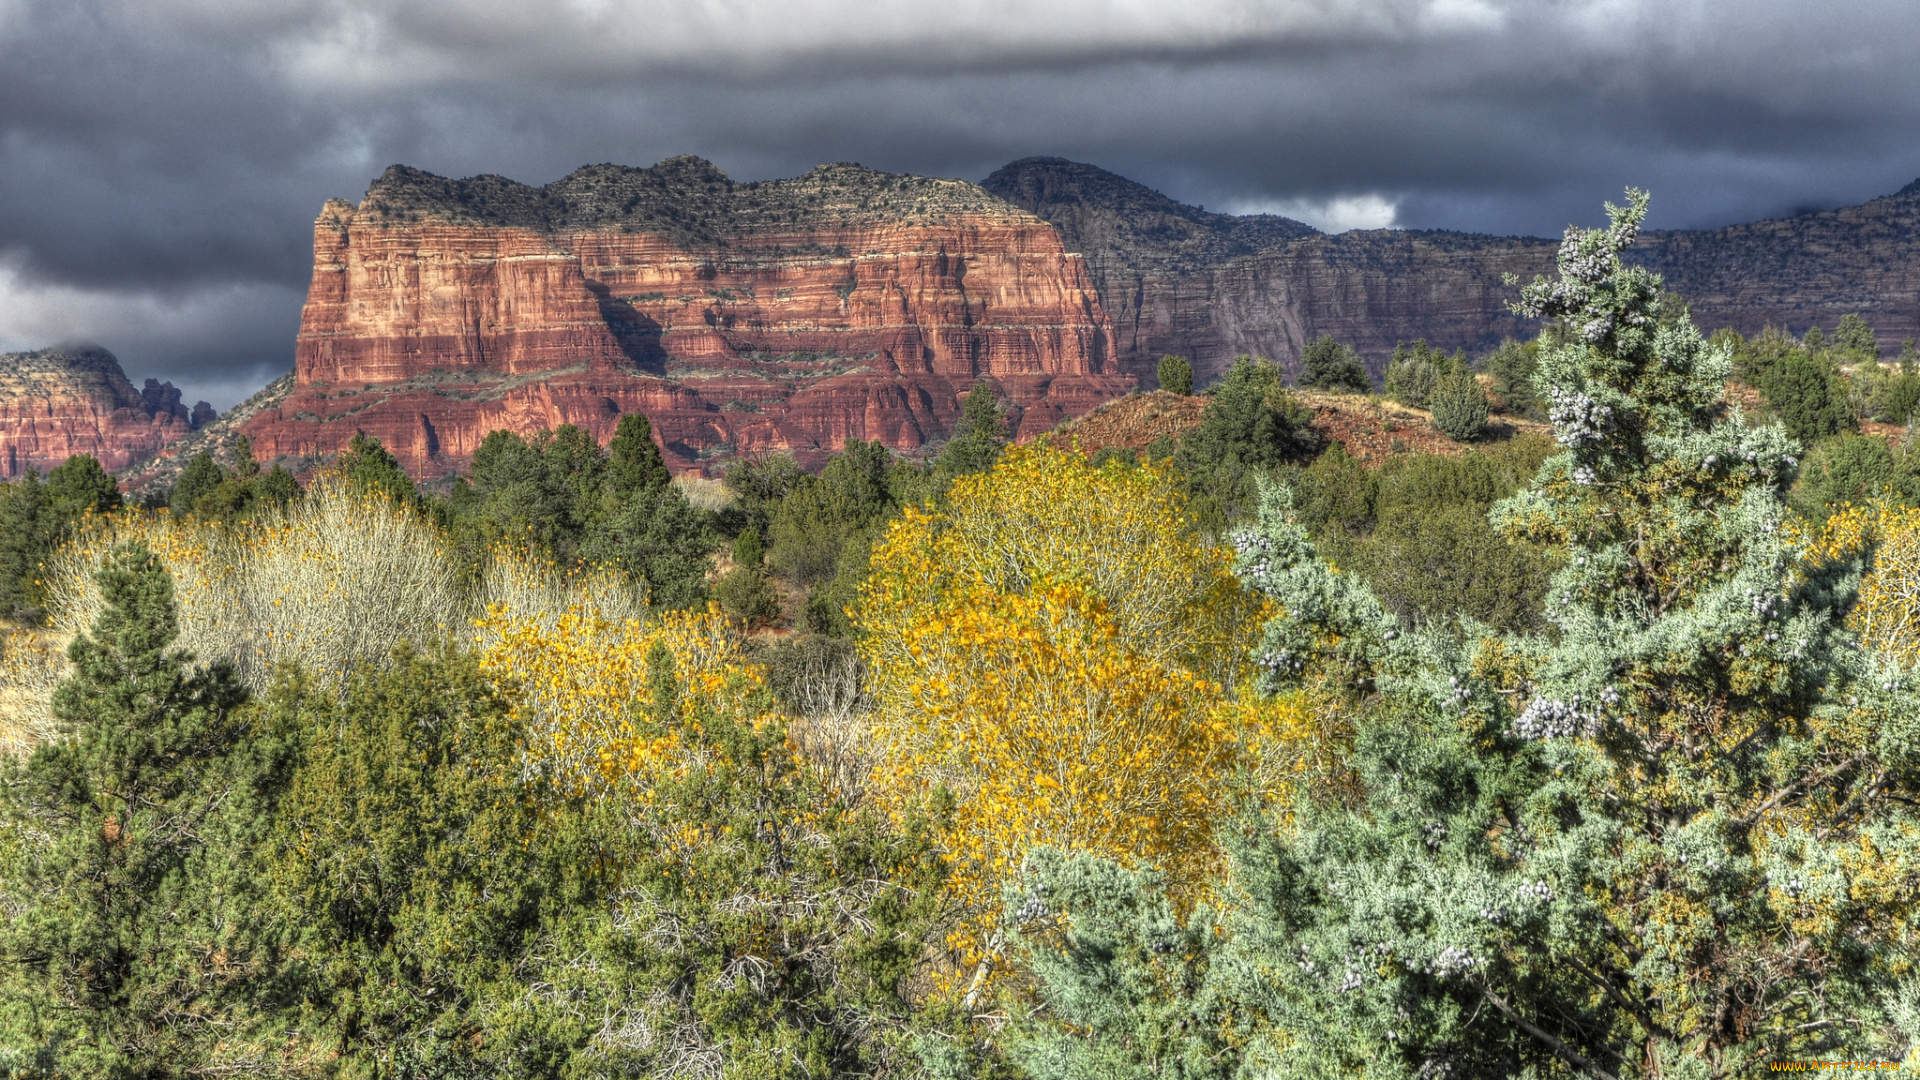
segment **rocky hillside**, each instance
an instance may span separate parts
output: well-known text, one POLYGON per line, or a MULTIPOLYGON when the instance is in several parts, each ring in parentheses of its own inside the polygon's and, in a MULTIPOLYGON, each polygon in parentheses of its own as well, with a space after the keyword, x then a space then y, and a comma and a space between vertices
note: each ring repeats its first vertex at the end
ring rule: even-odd
POLYGON ((676 472, 740 453, 787 450, 814 461, 851 439, 876 439, 910 454, 946 437, 966 389, 983 378, 1011 403, 1025 433, 1035 433, 1130 388, 1112 363, 1108 325, 1081 257, 1066 251, 1055 228, 970 183, 881 173, 850 165, 827 165, 792 180, 738 184, 701 159, 677 158, 648 169, 596 165, 540 189, 489 176, 454 181, 398 166, 387 171, 358 205, 329 201, 315 225, 315 269, 297 345, 294 386, 286 397, 242 423, 262 458, 309 459, 334 453, 359 430, 378 437, 418 476, 429 480, 461 467, 488 431, 579 424, 605 440, 626 411, 650 415, 676 472))
POLYGON ((30 467, 45 473, 74 454, 92 454, 110 471, 144 460, 215 417, 212 407, 203 401, 190 410, 182 404, 181 392, 170 384, 147 379, 143 388, 135 388, 112 353, 96 347, 75 347, 0 355, 0 478, 13 479, 30 467))
MULTIPOLYGON (((1506 310, 1515 293, 1501 281, 1508 272, 1526 278, 1551 271, 1558 240, 1419 230, 1360 230, 1329 236, 1286 218, 1211 215, 1093 166, 1050 157, 1013 162, 986 179, 982 186, 1058 226, 1069 249, 1081 252, 1114 327, 1117 365, 1151 385, 1154 366, 1165 352, 1189 356, 1202 383, 1217 378, 1234 356, 1245 353, 1289 360, 1312 338, 1326 332, 1358 348, 1378 375, 1396 343, 1422 337, 1443 348, 1478 350, 1534 330, 1506 310)), ((1864 314, 1890 350, 1920 331, 1920 181, 1898 193, 1857 207, 1717 230, 1649 233, 1631 257, 1662 272, 1705 327, 1731 326, 1750 334, 1767 325, 1832 327, 1848 311, 1864 314)))

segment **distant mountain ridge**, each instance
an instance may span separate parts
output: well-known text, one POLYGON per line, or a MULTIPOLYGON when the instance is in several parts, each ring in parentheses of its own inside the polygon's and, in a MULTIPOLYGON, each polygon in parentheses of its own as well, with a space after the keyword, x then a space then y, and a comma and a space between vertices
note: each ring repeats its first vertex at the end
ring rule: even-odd
MULTIPOLYGON (((1050 156, 1013 161, 978 184, 827 164, 792 179, 739 183, 699 157, 676 157, 646 168, 594 164, 539 188, 492 175, 452 179, 396 164, 373 181, 359 204, 329 200, 314 223, 315 265, 292 375, 218 425, 183 407, 172 387, 134 388, 105 351, 45 350, 0 361, 0 474, 53 466, 70 453, 90 452, 127 476, 162 482, 181 451, 226 448, 244 430, 262 456, 303 466, 330 457, 359 430, 382 438, 419 477, 445 479, 494 427, 528 431, 574 422, 605 438, 624 411, 648 412, 674 469, 711 469, 733 454, 789 451, 813 465, 852 438, 877 439, 905 453, 927 453, 947 436, 966 388, 983 379, 1008 401, 1023 438, 1154 379, 1160 356, 1189 356, 1203 386, 1244 353, 1290 362, 1322 332, 1358 348, 1378 376, 1396 343, 1422 337, 1439 348, 1481 350, 1537 329, 1512 314, 1504 277, 1551 273, 1559 240, 1432 230, 1359 230, 1332 235, 1283 216, 1209 213, 1092 165, 1050 156)), ((1705 327, 1832 326, 1850 311, 1864 315, 1888 353, 1920 330, 1920 180, 1863 205, 1712 230, 1648 232, 1629 257, 1662 273, 1705 327)))
MULTIPOLYGON (((1095 166, 1054 158, 1026 158, 995 171, 981 186, 1059 227, 1068 249, 1082 253, 1114 327, 1116 361, 1149 386, 1161 354, 1188 355, 1203 383, 1219 376, 1233 357, 1244 353, 1290 360, 1313 338, 1325 332, 1358 348, 1378 375, 1396 343, 1421 337, 1442 348, 1478 350, 1537 329, 1506 309, 1516 293, 1501 276, 1550 274, 1559 240, 1432 230, 1356 230, 1331 236, 1283 217, 1209 214, 1095 166)), ((1850 311, 1864 315, 1890 353, 1903 337, 1920 336, 1920 181, 1857 207, 1709 230, 1649 232, 1629 257, 1658 271, 1693 305, 1696 323, 1754 333, 1766 325, 1831 327, 1850 311)))

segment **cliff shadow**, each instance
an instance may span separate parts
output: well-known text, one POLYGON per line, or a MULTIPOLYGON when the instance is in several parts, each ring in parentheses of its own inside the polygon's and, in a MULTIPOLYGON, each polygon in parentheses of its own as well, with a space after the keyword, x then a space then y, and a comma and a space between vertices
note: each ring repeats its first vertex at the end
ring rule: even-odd
POLYGON ((585 284, 595 298, 601 315, 625 357, 638 369, 647 373, 664 377, 668 355, 662 343, 662 327, 658 322, 637 310, 628 301, 612 295, 605 284, 589 280, 585 284))

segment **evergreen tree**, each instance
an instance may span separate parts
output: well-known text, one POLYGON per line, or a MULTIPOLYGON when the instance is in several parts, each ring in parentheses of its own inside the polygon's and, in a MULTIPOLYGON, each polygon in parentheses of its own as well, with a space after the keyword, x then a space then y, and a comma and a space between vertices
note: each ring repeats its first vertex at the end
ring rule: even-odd
POLYGON ((1254 493, 1255 475, 1276 468, 1315 447, 1319 441, 1310 426, 1311 414, 1285 388, 1280 371, 1271 361, 1240 357, 1208 394, 1208 404, 1200 423, 1186 435, 1174 457, 1175 467, 1185 474, 1197 518, 1216 529, 1248 508, 1254 493))
MULTIPOLYGON (((361 669, 339 695, 299 680, 278 685, 264 704, 278 726, 301 734, 301 759, 282 800, 270 844, 272 912, 291 936, 285 978, 298 997, 280 1018, 288 1056, 328 1061, 338 1075, 465 1077, 552 1075, 562 1057, 546 1032, 504 1028, 495 1017, 527 992, 516 973, 535 962, 529 951, 547 918, 561 918, 554 893, 593 875, 593 853, 567 850, 555 834, 571 826, 569 807, 544 805, 539 786, 524 782, 518 765, 524 732, 509 701, 492 688, 471 655, 415 652, 402 646, 383 670, 361 669), (581 876, 566 873, 549 860, 568 857, 589 864, 581 876)), ((602 910, 603 899, 591 892, 573 897, 602 910)))
POLYGON ((60 522, 71 523, 88 514, 103 515, 117 511, 123 505, 117 482, 102 467, 97 459, 85 454, 72 456, 48 474, 45 492, 49 508, 60 522))
POLYGON ((1366 394, 1372 392, 1373 385, 1364 365, 1354 350, 1335 341, 1330 335, 1323 334, 1307 346, 1301 357, 1302 369, 1298 382, 1301 387, 1337 392, 1366 394))
POLYGON ((1742 377, 1757 388, 1786 428, 1787 434, 1804 446, 1858 427, 1842 373, 1831 355, 1814 345, 1798 347, 1785 335, 1771 330, 1754 339, 1737 358, 1737 369, 1742 377))
POLYGON ((1849 313, 1841 318, 1834 335, 1834 348, 1850 354, 1856 359, 1877 361, 1879 353, 1874 331, 1859 313, 1849 313))
POLYGON ((28 468, 20 478, 0 490, 0 616, 21 621, 37 620, 43 595, 39 582, 40 565, 50 550, 52 512, 48 508, 45 487, 36 471, 28 468))
MULTIPOLYGON (((1311 680, 1362 712, 1349 759, 1359 803, 1339 799, 1340 785, 1302 782, 1286 823, 1249 821, 1225 832, 1233 854, 1235 907, 1194 913, 1204 954, 1200 989, 1180 996, 1189 1030, 1223 1033, 1227 1058, 1271 1076, 1743 1076, 1780 1059, 1900 1059, 1920 1037, 1920 994, 1902 884, 1920 858, 1920 701, 1902 673, 1862 651, 1842 626, 1862 565, 1859 551, 1794 539, 1782 502, 1799 450, 1778 426, 1750 427, 1719 411, 1729 360, 1669 304, 1655 275, 1620 261, 1644 217, 1646 196, 1634 191, 1606 230, 1570 230, 1557 279, 1524 289, 1519 314, 1566 321, 1576 336, 1541 356, 1540 375, 1563 452, 1543 464, 1533 487, 1494 509, 1505 532, 1567 552, 1547 608, 1557 639, 1403 634, 1363 587, 1317 560, 1282 491, 1269 494, 1259 526, 1240 535, 1239 572, 1283 608, 1257 654, 1269 689, 1311 680)), ((1134 929, 1119 945, 1053 941, 1067 956, 1045 997, 1098 996, 1117 1007, 1148 974, 1142 962, 1109 975, 1101 959, 1152 956, 1155 940, 1134 929)), ((1056 1024, 1035 1037, 1054 1044, 1086 1041, 1077 1028, 1056 1024)))
POLYGON ((0 959, 5 965, 0 1003, 0 1047, 36 1056, 58 1075, 78 1077, 185 1076, 210 1041, 234 1029, 234 987, 264 948, 248 879, 236 873, 264 820, 262 774, 242 745, 248 730, 238 712, 246 693, 225 663, 195 670, 188 655, 170 648, 179 630, 172 578, 147 547, 133 543, 116 546, 97 578, 105 606, 89 631, 76 636, 68 651, 74 671, 52 698, 62 733, 6 767, 4 817, 36 838, 9 866, 4 888, 11 910, 0 931, 0 959), (210 852, 209 844, 225 835, 243 846, 210 852))
POLYGON ((1493 378, 1493 390, 1501 399, 1503 411, 1507 414, 1533 420, 1546 420, 1545 401, 1533 383, 1538 361, 1539 343, 1508 340, 1481 361, 1479 368, 1493 378))
POLYGON ((1470 370, 1463 364, 1456 364, 1436 380, 1429 402, 1435 427, 1450 438, 1459 441, 1471 441, 1483 433, 1489 414, 1489 401, 1470 370))
POLYGON ((607 486, 617 499, 623 499, 636 492, 658 488, 670 482, 671 478, 659 449, 654 442, 652 424, 647 416, 640 414, 626 414, 621 417, 614 436, 609 444, 606 471, 607 486))
POLYGON ((337 458, 336 468, 342 477, 356 490, 375 494, 399 506, 418 508, 422 505, 417 486, 395 457, 375 438, 358 431, 337 458))
POLYGON ((952 437, 937 459, 937 466, 948 475, 982 472, 992 467, 1006 444, 1006 412, 992 388, 983 381, 975 384, 963 401, 961 416, 954 429, 952 437))
POLYGON ((1159 388, 1173 394, 1185 396, 1193 392, 1193 373, 1191 365, 1185 358, 1169 354, 1162 357, 1158 364, 1157 377, 1159 388))
POLYGON ((647 588, 651 605, 666 608, 685 608, 703 603, 707 597, 706 579, 716 542, 708 517, 693 507, 679 488, 670 484, 634 492, 618 510, 593 522, 579 549, 581 558, 614 565, 647 588))
POLYGON ((180 515, 193 513, 202 499, 212 496, 226 477, 225 471, 216 463, 209 452, 203 450, 192 457, 176 482, 170 496, 170 505, 173 512, 180 515))
POLYGON ((1454 367, 1465 365, 1464 354, 1457 352, 1451 359, 1439 350, 1429 347, 1422 338, 1409 345, 1397 345, 1387 368, 1384 391, 1386 397, 1413 408, 1426 408, 1437 380, 1454 367))
POLYGON ((792 455, 741 456, 729 463, 723 477, 724 486, 735 496, 735 505, 730 509, 740 522, 738 529, 752 528, 760 532, 764 540, 769 532, 772 518, 782 501, 801 484, 806 475, 792 455))

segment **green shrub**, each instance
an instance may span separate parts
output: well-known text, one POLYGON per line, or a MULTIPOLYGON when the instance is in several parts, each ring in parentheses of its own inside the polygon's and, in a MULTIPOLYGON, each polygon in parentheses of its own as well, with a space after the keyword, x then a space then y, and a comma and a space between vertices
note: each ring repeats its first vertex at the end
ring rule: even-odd
POLYGON ((1367 394, 1372 392, 1373 384, 1362 361, 1353 349, 1337 342, 1329 335, 1323 334, 1308 345, 1301 355, 1301 372, 1298 383, 1301 387, 1336 392, 1367 394))
POLYGON ((761 566, 764 554, 762 541, 759 530, 749 527, 736 537, 731 550, 731 557, 735 565, 757 569, 761 566))
POLYGON ((1757 388, 1793 438, 1807 446, 1840 432, 1858 430, 1843 374, 1831 355, 1821 348, 1816 327, 1808 332, 1809 345, 1796 346, 1790 337, 1771 329, 1744 345, 1736 356, 1737 369, 1742 378, 1757 388))
POLYGON ((1861 504, 1884 497, 1905 505, 1920 505, 1920 455, 1909 449, 1900 451, 1881 438, 1851 433, 1825 440, 1808 452, 1790 497, 1793 507, 1814 520, 1825 519, 1833 506, 1848 503, 1861 504))
POLYGON ((1487 397, 1470 370, 1463 365, 1452 365, 1448 371, 1436 380, 1429 402, 1435 427, 1450 438, 1462 442, 1473 441, 1484 431, 1490 408, 1487 397))
POLYGON ((526 1058, 553 1052, 527 1031, 506 1030, 499 1015, 527 992, 517 973, 531 968, 544 926, 566 914, 566 902, 593 902, 592 891, 567 896, 557 888, 571 877, 555 864, 555 834, 572 816, 546 806, 541 785, 524 782, 519 764, 524 730, 509 702, 492 688, 471 655, 401 649, 384 671, 362 671, 338 693, 296 680, 279 685, 265 703, 278 728, 301 733, 300 762, 280 803, 270 851, 273 914, 291 939, 281 979, 294 991, 293 1007, 269 1018, 285 1028, 286 1049, 332 1062, 345 1075, 523 1076, 526 1058))
POLYGON ((192 457, 174 485, 170 499, 170 506, 175 514, 189 514, 203 498, 211 496, 226 478, 225 472, 214 460, 209 452, 203 450, 192 457))
POLYGON ((1397 344, 1386 373, 1384 391, 1385 397, 1415 408, 1426 408, 1437 380, 1455 367, 1466 365, 1464 354, 1458 352, 1451 358, 1436 349, 1430 348, 1424 340, 1417 340, 1410 346, 1397 344))
POLYGON ((1208 404, 1199 424, 1187 433, 1174 457, 1175 466, 1184 474, 1195 514, 1207 527, 1219 528, 1251 507, 1256 476, 1297 458, 1318 445, 1319 439, 1310 426, 1312 414, 1287 391, 1279 368, 1270 361, 1241 357, 1236 360, 1224 378, 1208 390, 1208 404))
POLYGON ((1190 363, 1184 358, 1173 355, 1165 355, 1159 361, 1157 373, 1159 388, 1168 392, 1184 396, 1193 393, 1193 372, 1190 363))
POLYGON ((713 588, 714 598, 728 617, 746 629, 756 629, 774 622, 780 615, 779 598, 759 566, 737 565, 725 574, 713 588))
POLYGON ((1540 345, 1538 341, 1520 342, 1508 340, 1481 360, 1477 368, 1491 377, 1493 392, 1501 398, 1503 411, 1509 415, 1543 422, 1547 417, 1546 404, 1534 383, 1540 345))
POLYGON ((992 466, 1006 444, 1007 413, 991 385, 983 381, 975 384, 968 392, 962 403, 961 414, 946 445, 936 460, 937 469, 948 476, 984 471, 992 466))

